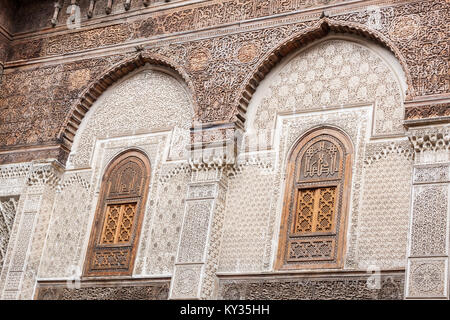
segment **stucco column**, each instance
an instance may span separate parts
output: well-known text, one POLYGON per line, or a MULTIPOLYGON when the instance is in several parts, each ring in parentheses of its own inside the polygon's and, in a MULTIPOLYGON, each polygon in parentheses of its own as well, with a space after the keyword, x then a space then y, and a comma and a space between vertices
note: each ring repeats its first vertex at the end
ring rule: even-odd
POLYGON ((432 126, 410 128, 408 134, 415 151, 415 161, 413 177, 412 200, 410 224, 410 232, 407 267, 406 272, 406 282, 405 299, 431 299, 448 298, 448 267, 449 221, 450 211, 449 207, 450 185, 450 152, 449 148, 450 132, 450 124, 436 124, 432 126))
POLYGON ((6 272, 6 277, 4 282, 0 284, 1 293, 1 299, 32 299, 35 284, 35 280, 39 265, 50 218, 57 186, 60 180, 63 170, 58 162, 41 162, 37 161, 32 163, 29 173, 26 180, 26 185, 23 192, 20 196, 15 220, 12 232, 14 236, 10 241, 4 267, 2 272, 6 272))
POLYGON ((190 162, 192 171, 191 180, 188 187, 183 223, 176 261, 170 291, 169 299, 210 299, 214 297, 216 285, 216 272, 218 263, 227 186, 228 185, 227 172, 234 164, 236 155, 236 147, 235 130, 232 125, 219 128, 193 129, 191 137, 190 154, 190 162))

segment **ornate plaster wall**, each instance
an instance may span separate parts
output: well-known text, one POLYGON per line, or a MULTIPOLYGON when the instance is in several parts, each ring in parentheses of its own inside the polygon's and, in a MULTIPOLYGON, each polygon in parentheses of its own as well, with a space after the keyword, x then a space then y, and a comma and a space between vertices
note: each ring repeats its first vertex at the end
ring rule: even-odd
POLYGON ((183 84, 166 70, 149 66, 137 71, 106 91, 91 109, 78 133, 68 164, 69 170, 65 173, 57 193, 44 253, 39 271, 39 279, 66 279, 80 275, 83 265, 98 198, 103 172, 110 161, 119 153, 130 148, 139 148, 149 157, 151 164, 151 179, 147 204, 138 248, 133 276, 166 276, 172 274, 183 216, 184 202, 189 175, 184 146, 187 142, 193 112, 190 97, 183 84))
POLYGON ((391 269, 406 268, 406 257, 413 155, 402 126, 403 116, 403 102, 406 85, 401 67, 388 52, 355 38, 342 38, 330 37, 286 58, 261 83, 249 105, 247 126, 242 150, 250 151, 241 155, 242 164, 229 181, 219 272, 226 273, 236 273, 272 271, 276 253, 283 196, 286 157, 290 148, 302 134, 313 127, 327 124, 340 128, 350 136, 354 145, 355 153, 353 166, 351 203, 348 221, 347 245, 344 268, 363 270, 370 268, 391 269), (255 140, 255 135, 260 136, 259 145, 244 145, 255 140))

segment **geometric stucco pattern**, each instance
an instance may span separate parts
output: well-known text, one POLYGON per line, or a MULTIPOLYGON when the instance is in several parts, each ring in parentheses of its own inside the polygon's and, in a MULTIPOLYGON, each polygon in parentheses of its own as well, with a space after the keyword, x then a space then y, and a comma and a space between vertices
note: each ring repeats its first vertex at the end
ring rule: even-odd
POLYGON ((156 129, 177 127, 187 130, 190 126, 193 112, 188 94, 177 79, 161 71, 153 70, 144 70, 115 86, 105 93, 91 112, 85 127, 77 136, 78 141, 74 144, 75 153, 70 156, 69 162, 79 168, 88 167, 91 160, 92 152, 96 139, 129 135, 156 129))
POLYGON ((413 205, 411 233, 411 241, 410 256, 441 256, 447 254, 447 243, 448 239, 447 232, 447 218, 448 196, 448 186, 431 185, 433 186, 425 186, 415 187, 413 205))
MULTIPOLYGON (((306 115, 301 114, 289 120, 284 120, 285 137, 281 140, 289 149, 299 138, 312 128, 325 124, 340 128, 350 137, 354 147, 355 158, 352 168, 352 192, 348 215, 349 219, 347 228, 348 232, 347 241, 347 250, 345 265, 346 268, 357 268, 358 262, 357 252, 358 230, 361 208, 362 179, 363 175, 364 151, 366 143, 365 138, 370 127, 369 122, 369 115, 372 107, 364 107, 360 108, 345 108, 339 111, 335 111, 327 113, 315 112, 306 115)), ((280 157, 279 164, 276 166, 281 174, 288 151, 282 150, 280 145, 280 153, 284 157, 280 157)), ((278 183, 282 183, 283 176, 281 175, 278 183)), ((277 216, 276 212, 271 214, 277 216)))
POLYGON ((3 266, 3 262, 5 258, 9 241, 14 220, 16 213, 18 202, 18 197, 0 197, 0 271, 3 266))
POLYGON ((269 216, 272 199, 266 195, 270 195, 273 188, 274 173, 269 172, 265 172, 256 166, 249 165, 243 167, 239 173, 229 179, 225 216, 224 232, 223 237, 220 256, 219 271, 224 272, 246 272, 263 270, 263 263, 265 243, 267 238, 269 216), (252 190, 252 192, 247 192, 247 190, 252 190))
POLYGON ((89 184, 91 171, 84 171, 71 174, 67 172, 62 179, 61 186, 58 191, 55 198, 55 205, 49 226, 48 235, 46 242, 41 264, 39 271, 39 277, 44 278, 61 278, 80 275, 82 268, 81 262, 82 252, 86 230, 88 227, 88 219, 91 211, 93 195, 90 183, 89 184))
POLYGON ((151 220, 151 228, 150 239, 145 257, 146 257, 142 273, 149 275, 160 275, 172 273, 177 251, 183 218, 187 185, 189 178, 189 172, 182 171, 172 176, 166 181, 158 183, 158 192, 156 200, 150 199, 149 205, 154 206, 155 210, 151 220))
POLYGON ((402 122, 403 118, 402 93, 395 75, 384 61, 375 53, 371 49, 354 42, 339 40, 330 40, 319 44, 295 57, 273 78, 264 98, 259 106, 254 124, 256 129, 272 128, 276 112, 302 112, 314 109, 321 109, 352 104, 371 104, 375 105, 374 118, 374 135, 396 134, 403 132, 402 122))
POLYGON ((357 252, 359 268, 377 267, 383 269, 405 268, 406 263, 407 245, 410 208, 411 179, 413 160, 410 152, 398 152, 403 149, 397 146, 410 142, 403 140, 396 144, 374 143, 367 146, 366 151, 366 161, 364 168, 360 218, 358 223, 357 252), (382 156, 370 156, 371 152, 379 149, 383 150, 382 156))

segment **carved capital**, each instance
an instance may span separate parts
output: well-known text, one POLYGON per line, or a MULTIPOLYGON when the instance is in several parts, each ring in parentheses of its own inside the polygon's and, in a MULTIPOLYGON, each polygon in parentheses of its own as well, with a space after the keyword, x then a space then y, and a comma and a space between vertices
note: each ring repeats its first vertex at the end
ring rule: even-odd
POLYGON ((47 162, 41 162, 37 161, 32 163, 31 169, 28 175, 26 184, 29 186, 45 186, 43 185, 49 186, 53 188, 57 187, 61 179, 62 174, 64 170, 62 166, 57 161, 47 162))
POLYGON ((413 145, 416 156, 416 162, 422 163, 445 162, 450 160, 450 125, 446 123, 446 125, 416 128, 410 128, 407 134, 409 139, 413 145))
POLYGON ((232 124, 216 125, 203 125, 191 127, 191 143, 188 147, 189 153, 189 163, 193 171, 194 170, 227 169, 232 167, 235 165, 238 152, 238 146, 242 135, 241 130, 237 128, 235 124, 231 123, 232 124))

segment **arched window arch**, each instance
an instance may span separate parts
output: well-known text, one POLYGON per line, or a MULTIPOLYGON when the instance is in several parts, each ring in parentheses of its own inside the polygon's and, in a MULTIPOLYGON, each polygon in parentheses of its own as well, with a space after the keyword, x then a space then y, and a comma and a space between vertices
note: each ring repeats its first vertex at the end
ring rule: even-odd
POLYGON ((280 237, 276 269, 285 269, 336 268, 341 267, 342 257, 344 251, 346 222, 350 192, 351 169, 353 149, 350 139, 340 130, 330 127, 322 127, 311 131, 298 140, 288 157, 283 214, 280 232, 280 237))
POLYGON ((103 176, 99 199, 96 211, 85 263, 84 276, 120 275, 132 275, 136 250, 149 186, 151 168, 149 159, 142 152, 135 150, 129 150, 120 154, 108 165, 103 176))

